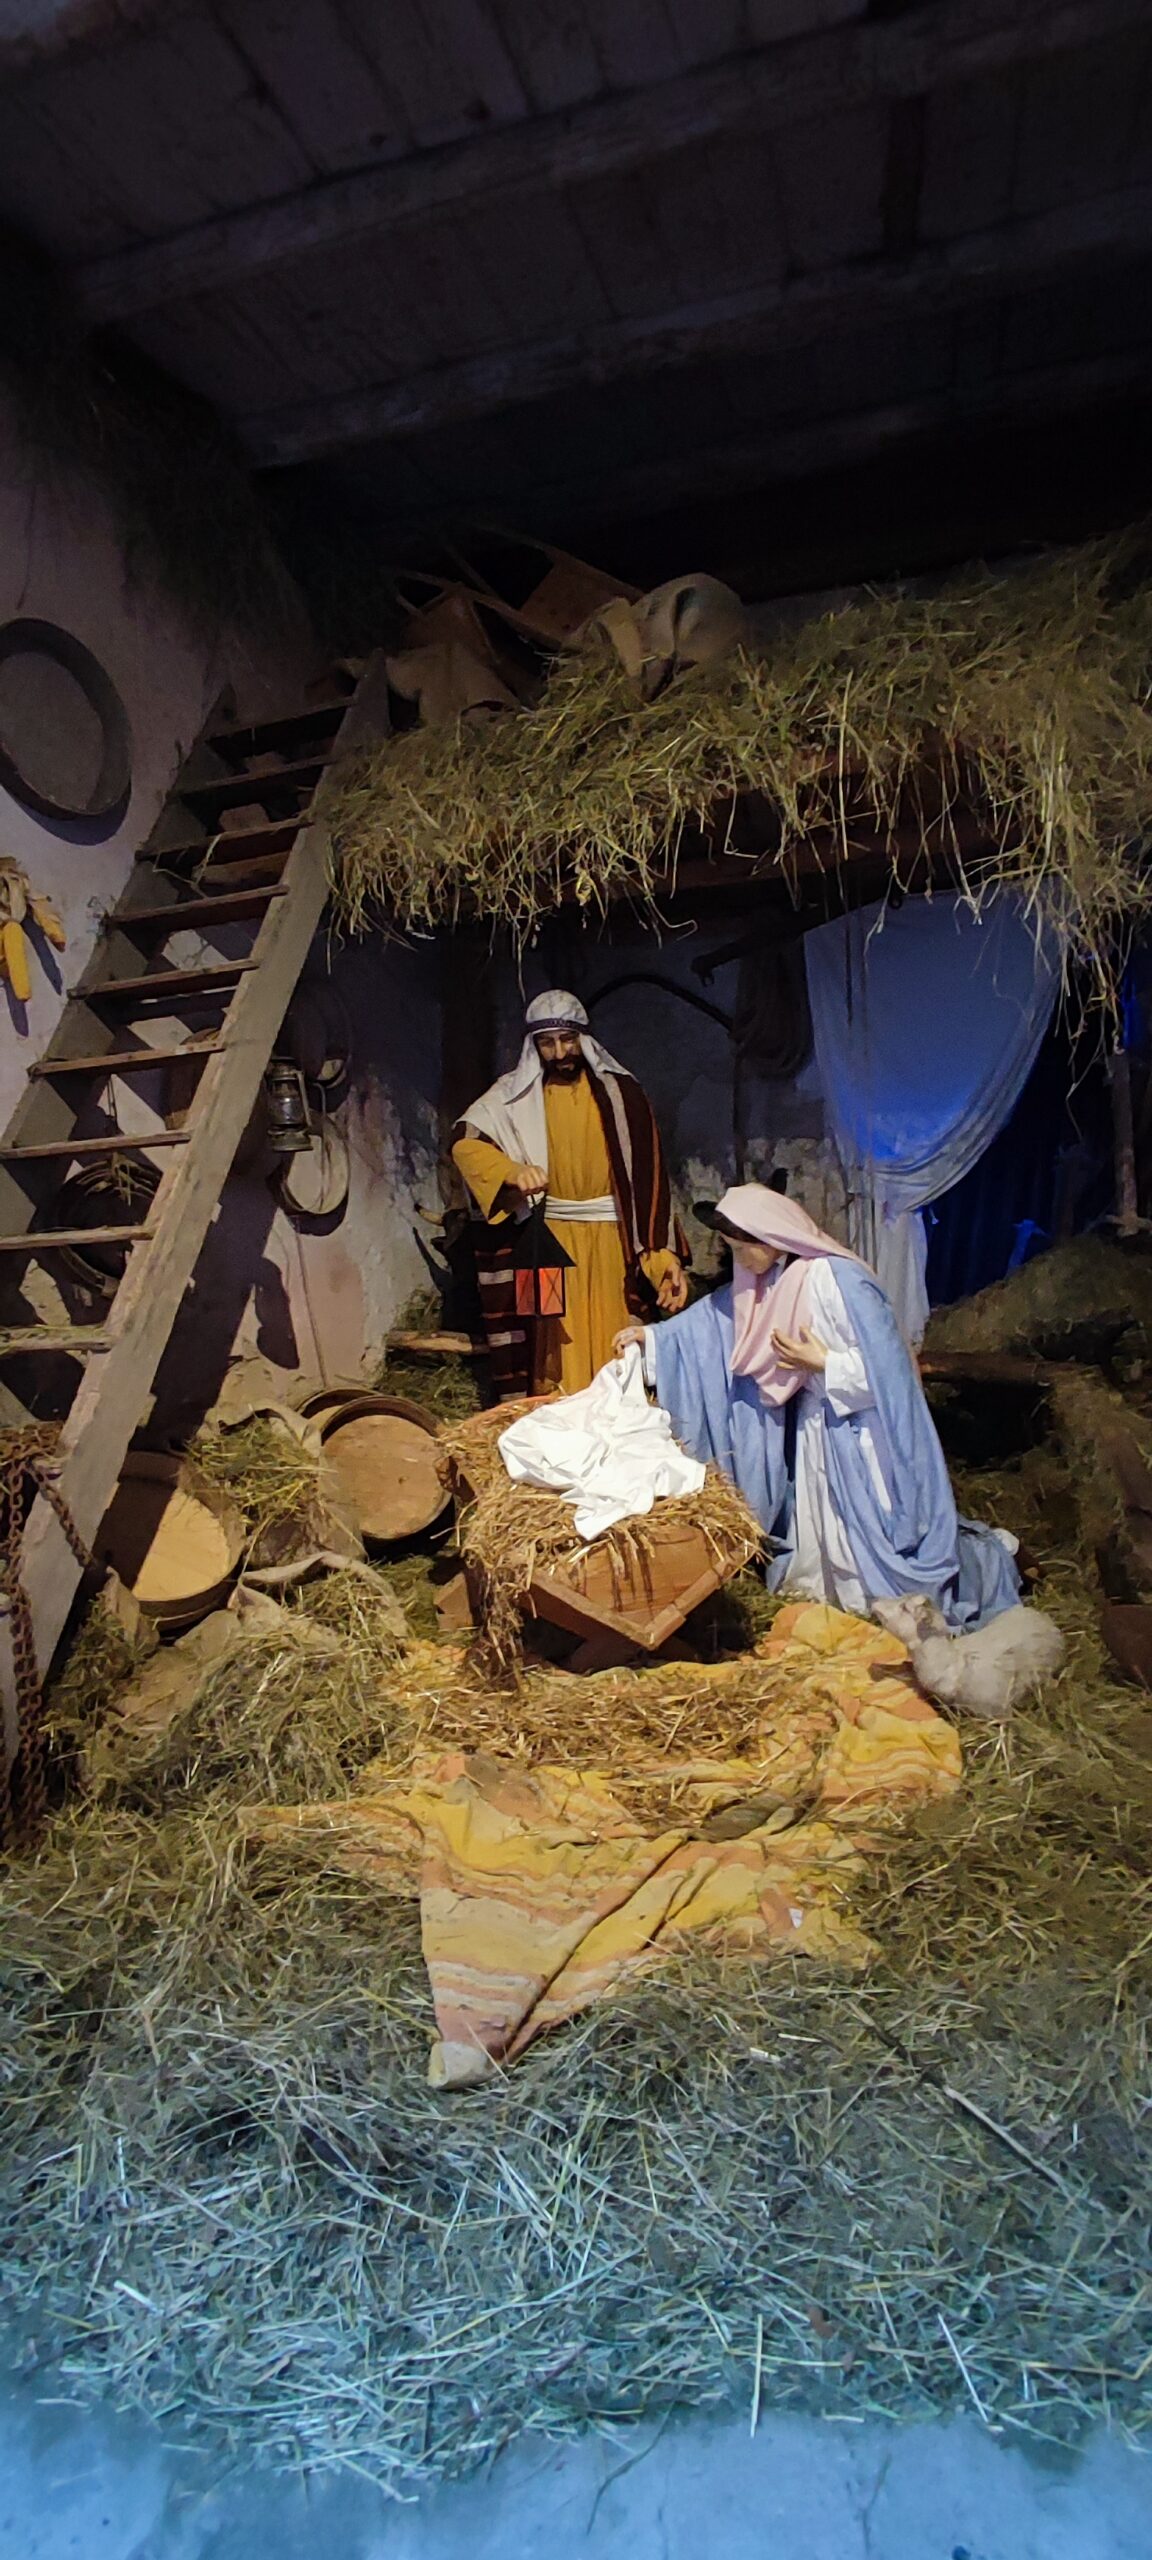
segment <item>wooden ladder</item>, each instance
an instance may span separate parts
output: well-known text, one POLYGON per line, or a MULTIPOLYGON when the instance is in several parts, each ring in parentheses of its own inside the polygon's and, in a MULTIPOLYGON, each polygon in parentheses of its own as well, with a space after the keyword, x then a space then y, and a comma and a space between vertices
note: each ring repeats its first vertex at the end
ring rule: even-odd
MULTIPOLYGON (((214 727, 187 758, 84 971, 0 1143, 0 1420, 10 1425, 66 1411, 53 1457, 58 1492, 82 1540, 90 1547, 110 1500, 242 1136, 253 1113, 278 1032, 326 905, 328 833, 313 804, 324 774, 377 722, 387 725, 382 656, 316 705, 248 728, 214 727), (91 1225, 67 1206, 85 1169, 129 1165, 160 1177, 145 1205, 91 1225), (91 1291, 77 1291, 75 1254, 97 1251, 110 1269, 97 1322, 91 1321, 91 1291), (169 946, 190 934, 202 947, 191 963, 169 946), (178 1109, 163 1082, 181 1078, 178 1109), (45 1307, 53 1292, 64 1312, 45 1307)), ((82 1572, 48 1503, 38 1495, 24 1525, 21 1576, 32 1614, 38 1675, 46 1676, 82 1572)), ((10 1623, 0 1624, 0 1776, 17 1749, 18 1722, 10 1623)))

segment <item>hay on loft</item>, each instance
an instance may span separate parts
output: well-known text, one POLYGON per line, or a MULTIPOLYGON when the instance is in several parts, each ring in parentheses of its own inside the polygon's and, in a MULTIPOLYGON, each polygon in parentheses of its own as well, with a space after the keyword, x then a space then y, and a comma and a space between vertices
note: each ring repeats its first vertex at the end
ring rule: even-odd
POLYGON ((1146 912, 1149 892, 1139 853, 1152 777, 1152 716, 1147 697, 1152 591, 1132 586, 1127 545, 1103 542, 1053 555, 1007 577, 981 572, 928 598, 889 592, 814 619, 709 673, 685 674, 652 704, 639 705, 616 658, 586 653, 557 665, 537 706, 446 736, 421 729, 368 748, 342 772, 327 796, 335 900, 353 929, 384 913, 417 930, 473 911, 508 924, 523 937, 573 889, 581 906, 601 911, 620 896, 652 904, 688 827, 705 827, 739 793, 758 793, 778 815, 780 869, 805 837, 825 828, 845 849, 854 823, 891 831, 900 813, 921 808, 925 771, 943 800, 942 844, 960 862, 952 811, 973 809, 988 843, 972 893, 1011 885, 1042 905, 1065 940, 1109 981, 1116 919, 1146 912))
POLYGON ((441 1447, 454 1482, 471 1496, 458 1524, 459 1545, 473 1585, 486 1658, 495 1669, 509 1669, 519 1655, 521 1618, 538 1573, 562 1573, 577 1560, 594 1555, 608 1560, 614 1588, 622 1593, 627 1583, 643 1580, 657 1545, 673 1529, 698 1529, 720 1571, 736 1573, 762 1546, 762 1532, 748 1504, 728 1479, 710 1467, 699 1493, 660 1499, 649 1514, 626 1518, 590 1542, 577 1532, 572 1505, 555 1492, 510 1480, 496 1445, 500 1434, 524 1405, 511 1403, 441 1431, 441 1447))

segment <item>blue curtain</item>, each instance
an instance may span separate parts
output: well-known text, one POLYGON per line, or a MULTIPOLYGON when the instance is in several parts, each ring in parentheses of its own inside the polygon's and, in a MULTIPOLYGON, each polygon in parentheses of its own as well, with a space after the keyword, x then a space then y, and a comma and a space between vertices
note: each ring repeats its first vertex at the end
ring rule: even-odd
POLYGON ((896 908, 874 905, 807 934, 805 945, 816 1055, 828 1115, 852 1198, 853 1245, 877 1268, 909 1338, 918 1339, 928 1312, 922 1208, 963 1179, 1008 1119, 1028 1077, 1056 1004, 1061 972, 1055 938, 1015 895, 1003 893, 977 912, 956 896, 909 900, 896 908))

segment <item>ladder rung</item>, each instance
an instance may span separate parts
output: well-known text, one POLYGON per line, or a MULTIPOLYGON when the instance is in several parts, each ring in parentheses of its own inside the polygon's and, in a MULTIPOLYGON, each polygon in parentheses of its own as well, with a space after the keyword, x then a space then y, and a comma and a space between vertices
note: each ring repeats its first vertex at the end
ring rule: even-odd
POLYGON ((285 887, 278 883, 227 893, 197 895, 164 907, 123 908, 108 918, 109 929, 126 931, 129 935, 142 926, 167 928, 169 935, 202 922, 222 924, 258 917, 269 902, 285 895, 285 887))
POLYGON ((77 1327, 59 1330, 45 1327, 16 1328, 0 1326, 0 1358, 53 1353, 67 1353, 80 1357, 110 1348, 111 1336, 102 1328, 77 1327))
POLYGON ((201 781, 177 781, 172 796, 185 801, 206 801, 225 807, 230 800, 241 806, 246 801, 258 802, 266 795, 286 789, 297 791, 304 789, 304 776, 315 777, 324 770, 332 759, 325 754, 317 754, 270 770, 255 772, 237 770, 225 776, 217 776, 201 781))
POLYGON ((166 865, 198 856, 206 866, 205 876, 215 876, 216 866, 213 855, 236 845, 254 844, 268 838, 283 838, 283 851, 288 852, 302 821, 295 815, 285 820, 268 820, 258 826, 224 830, 165 846, 152 843, 142 848, 137 856, 137 864, 148 864, 163 870, 166 865))
POLYGON ((243 958, 198 969, 159 970, 128 978, 112 978, 93 985, 79 984, 68 991, 71 998, 90 1005, 129 998, 183 996, 218 992, 258 965, 254 958, 243 958))
POLYGON ((247 754, 265 751, 280 742, 291 744, 293 732, 313 725, 337 723, 349 709, 349 696, 306 707, 298 712, 211 733, 202 743, 213 752, 225 756, 239 747, 247 754))
POLYGON ((15 1236, 0 1235, 0 1253, 22 1254, 36 1256, 43 1252, 64 1247, 127 1245, 147 1239, 155 1231, 145 1224, 140 1226, 80 1227, 61 1230, 30 1230, 24 1234, 15 1236))
POLYGON ((127 1137, 121 1133, 103 1134, 99 1136, 37 1144, 0 1144, 0 1162, 17 1163, 23 1161, 91 1157, 103 1155, 146 1153, 153 1148, 186 1144, 192 1133, 187 1127, 176 1130, 160 1130, 144 1136, 127 1137))
MULTIPOLYGON (((292 848, 291 840, 281 849, 265 855, 254 854, 236 861, 222 862, 213 861, 203 876, 225 882, 229 882, 252 878, 254 874, 265 874, 277 881, 292 848)), ((243 841, 240 837, 222 840, 227 843, 243 841)))
POLYGON ((201 1042, 150 1047, 143 1045, 136 1050, 114 1051, 72 1059, 48 1056, 33 1064, 28 1073, 34 1078, 51 1078, 79 1073, 149 1071, 157 1066, 175 1061, 191 1061, 206 1060, 227 1045, 221 1037, 201 1042))

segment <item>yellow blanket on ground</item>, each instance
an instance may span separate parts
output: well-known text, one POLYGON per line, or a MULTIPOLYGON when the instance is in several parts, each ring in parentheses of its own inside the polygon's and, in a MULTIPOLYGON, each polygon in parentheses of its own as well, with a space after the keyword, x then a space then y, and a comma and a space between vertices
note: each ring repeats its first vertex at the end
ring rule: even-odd
POLYGON ((872 1949, 847 1907, 847 1890, 867 1856, 867 1818, 903 1801, 949 1791, 961 1776, 958 1736, 918 1694, 891 1636, 821 1605, 802 1604, 784 1609, 758 1653, 788 1672, 788 1706, 773 1711, 742 1758, 678 1764, 678 1824, 651 1837, 599 1771, 547 1764, 528 1767, 481 1752, 422 1752, 408 1775, 337 1803, 257 1809, 250 1826, 265 1839, 293 1832, 342 1866, 401 1892, 419 1887, 423 1940, 438 2028, 430 2075, 436 2086, 464 2086, 514 2058, 535 2035, 603 1996, 625 1977, 692 1939, 752 1949, 780 1948, 858 1965, 872 1949), (743 1804, 753 1823, 740 1837, 723 1837, 716 1816, 743 1804))

